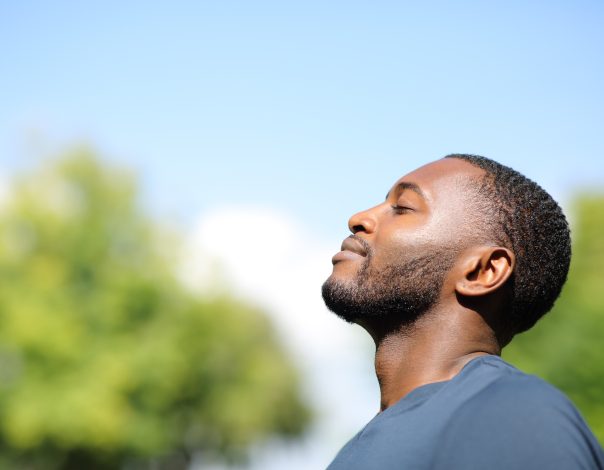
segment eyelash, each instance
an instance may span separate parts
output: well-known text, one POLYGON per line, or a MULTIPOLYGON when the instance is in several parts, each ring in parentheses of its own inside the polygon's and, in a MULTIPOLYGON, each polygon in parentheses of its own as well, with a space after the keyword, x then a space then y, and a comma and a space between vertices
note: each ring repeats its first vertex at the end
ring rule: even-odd
POLYGON ((407 207, 395 205, 393 205, 391 206, 395 213, 399 214, 403 214, 411 211, 413 210, 407 207))

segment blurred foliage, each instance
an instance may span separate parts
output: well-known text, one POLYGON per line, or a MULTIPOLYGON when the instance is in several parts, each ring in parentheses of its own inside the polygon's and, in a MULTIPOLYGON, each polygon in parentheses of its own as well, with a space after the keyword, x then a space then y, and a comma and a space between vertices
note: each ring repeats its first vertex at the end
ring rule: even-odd
POLYGON ((572 212, 573 226, 573 252, 569 278, 553 310, 540 320, 534 328, 516 337, 504 353, 504 358, 527 372, 536 374, 563 390, 577 406, 600 441, 604 443, 604 344, 602 338, 604 334, 604 239, 604 195, 584 195, 576 198, 572 212))
POLYGON ((309 422, 309 412, 300 396, 298 376, 277 342, 264 314, 225 297, 206 301, 184 291, 174 278, 175 240, 163 237, 155 224, 146 218, 137 204, 135 179, 125 172, 104 166, 92 152, 80 148, 16 180, 8 201, 0 212, 0 468, 57 469, 184 468, 193 452, 203 458, 244 459, 246 448, 270 436, 298 436, 309 422))

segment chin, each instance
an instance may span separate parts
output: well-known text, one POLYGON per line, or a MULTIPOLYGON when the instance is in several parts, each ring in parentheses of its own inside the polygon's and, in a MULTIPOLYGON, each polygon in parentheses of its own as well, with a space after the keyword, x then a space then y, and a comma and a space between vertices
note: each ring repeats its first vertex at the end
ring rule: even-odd
POLYGON ((342 288, 354 288, 354 286, 358 285, 358 275, 355 273, 342 273, 334 271, 325 281, 322 288, 328 288, 336 285, 342 288))
POLYGON ((356 301, 357 283, 349 279, 343 279, 334 273, 322 284, 322 296, 327 308, 341 318, 350 323, 354 322, 358 316, 360 304, 356 301))
POLYGON ((343 260, 345 261, 340 261, 333 265, 332 273, 329 277, 339 281, 350 281, 354 280, 358 278, 360 273, 365 269, 366 264, 352 260, 343 260))

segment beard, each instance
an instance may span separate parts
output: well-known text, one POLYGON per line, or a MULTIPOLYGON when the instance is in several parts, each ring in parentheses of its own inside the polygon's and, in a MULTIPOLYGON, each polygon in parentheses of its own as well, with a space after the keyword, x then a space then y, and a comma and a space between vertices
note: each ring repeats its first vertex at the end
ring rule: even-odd
POLYGON ((456 255, 455 250, 443 247, 431 249, 428 253, 409 259, 401 259, 378 269, 371 266, 372 254, 370 250, 356 277, 351 280, 342 281, 330 276, 322 286, 322 295, 327 308, 349 323, 377 319, 400 324, 411 324, 438 301, 446 275, 453 265, 456 255))

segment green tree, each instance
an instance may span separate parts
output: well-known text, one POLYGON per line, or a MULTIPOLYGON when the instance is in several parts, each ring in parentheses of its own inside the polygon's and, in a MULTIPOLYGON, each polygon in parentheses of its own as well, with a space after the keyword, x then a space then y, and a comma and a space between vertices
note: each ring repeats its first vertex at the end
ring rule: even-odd
POLYGON ((17 179, 7 204, 0 213, 0 468, 85 469, 146 468, 185 468, 192 453, 208 458, 243 459, 247 447, 270 436, 298 436, 309 422, 309 412, 300 395, 298 376, 281 348, 265 316, 256 309, 223 296, 212 300, 196 298, 181 287, 173 274, 174 240, 167 239, 137 204, 135 179, 127 172, 105 166, 92 152, 80 148, 17 179))
POLYGON ((569 278, 555 307, 531 330, 517 337, 504 352, 504 357, 525 371, 539 375, 564 391, 578 407, 600 441, 604 443, 604 351, 602 339, 604 332, 604 245, 604 195, 583 195, 576 198, 571 216, 573 220, 573 251, 569 278))

